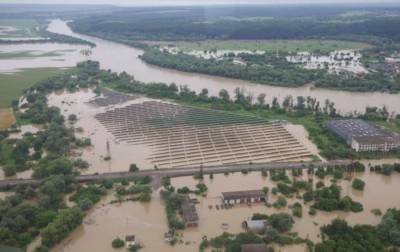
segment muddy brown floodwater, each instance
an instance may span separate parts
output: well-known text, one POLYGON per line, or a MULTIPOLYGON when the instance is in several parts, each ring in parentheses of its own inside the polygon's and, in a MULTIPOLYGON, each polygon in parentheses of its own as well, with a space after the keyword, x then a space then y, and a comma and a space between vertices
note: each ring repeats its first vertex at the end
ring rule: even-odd
MULTIPOLYGON (((79 151, 75 156, 75 159, 79 157, 89 162, 91 167, 82 171, 83 174, 88 174, 118 171, 127 171, 130 164, 135 163, 142 169, 154 169, 154 164, 151 159, 152 154, 156 153, 156 149, 158 146, 145 143, 128 143, 117 139, 94 117, 96 114, 133 104, 138 104, 147 101, 155 101, 157 100, 141 97, 136 97, 132 100, 128 100, 120 104, 101 107, 96 106, 91 103, 96 97, 92 89, 83 89, 73 93, 62 91, 49 95, 48 100, 49 106, 55 106, 59 108, 66 119, 71 114, 77 115, 77 121, 72 127, 82 129, 82 132, 76 131, 77 137, 91 138, 92 146, 79 151), (104 157, 111 155, 111 161, 105 161, 104 157), (107 148, 107 141, 109 144, 109 154, 107 148)), ((284 126, 300 144, 299 146, 304 146, 308 152, 314 155, 318 155, 318 150, 314 144, 308 139, 308 135, 303 126, 288 124, 284 126)), ((114 128, 118 127, 119 122, 115 122, 114 128)))
POLYGON ((157 67, 145 63, 137 57, 143 54, 142 50, 134 48, 121 44, 89 36, 79 34, 72 32, 65 22, 61 20, 53 20, 47 29, 53 32, 68 35, 88 40, 98 45, 92 49, 92 54, 88 57, 93 60, 99 61, 102 68, 118 72, 126 71, 128 73, 134 75, 137 80, 148 82, 161 82, 170 83, 174 82, 178 85, 187 85, 189 88, 198 92, 205 87, 209 90, 210 95, 218 95, 219 89, 227 89, 233 96, 233 90, 238 87, 242 88, 256 96, 261 93, 267 94, 267 101, 270 103, 273 97, 277 97, 282 101, 288 94, 294 97, 301 96, 310 96, 318 99, 323 105, 326 98, 334 102, 338 112, 345 113, 356 111, 364 112, 366 106, 376 106, 381 107, 386 104, 390 112, 400 113, 400 94, 394 94, 371 92, 366 93, 356 92, 339 91, 308 87, 291 88, 272 86, 253 83, 246 81, 224 78, 192 73, 188 73, 157 67))
POLYGON ((95 93, 90 88, 72 93, 66 91, 62 91, 49 95, 48 100, 49 106, 55 106, 60 108, 61 112, 66 118, 71 114, 77 115, 78 121, 72 126, 83 129, 83 132, 76 131, 76 136, 90 138, 93 146, 83 149, 76 157, 82 158, 90 163, 90 168, 81 171, 85 174, 88 173, 92 174, 96 172, 100 173, 118 171, 128 171, 130 163, 136 163, 141 169, 149 169, 153 167, 147 159, 151 152, 151 148, 145 145, 130 145, 117 141, 94 117, 95 114, 120 106, 124 106, 135 103, 140 103, 153 99, 143 98, 139 98, 131 100, 119 105, 114 105, 106 107, 98 107, 88 103, 96 97, 95 93), (111 155, 111 160, 105 162, 104 157, 111 155), (109 144, 109 152, 107 148, 107 141, 109 144))
MULTIPOLYGON (((199 242, 204 235, 210 238, 225 232, 221 227, 221 223, 227 223, 229 227, 225 231, 232 233, 244 232, 241 225, 242 221, 249 219, 253 213, 263 213, 270 214, 280 212, 291 212, 287 207, 279 210, 269 208, 262 204, 244 205, 236 205, 231 209, 216 209, 214 205, 221 204, 221 192, 227 191, 259 189, 267 185, 270 189, 276 186, 274 182, 270 181, 269 177, 262 177, 260 172, 252 172, 246 175, 238 173, 226 175, 221 174, 215 175, 213 179, 206 176, 203 182, 208 186, 209 190, 206 197, 196 196, 200 203, 196 206, 200 220, 198 228, 188 228, 182 232, 182 242, 172 247, 164 241, 163 234, 168 230, 164 208, 158 192, 154 192, 151 203, 128 202, 112 205, 106 204, 115 197, 111 193, 100 202, 94 208, 84 219, 84 223, 52 251, 92 251, 105 252, 111 250, 111 241, 116 237, 124 238, 127 234, 134 234, 139 242, 144 246, 143 251, 198 251, 199 242), (212 205, 212 210, 208 207, 212 205)), ((391 207, 400 207, 400 200, 395 192, 400 191, 400 174, 395 173, 390 176, 385 176, 367 172, 353 175, 366 181, 366 186, 363 192, 353 190, 350 181, 342 180, 338 183, 342 188, 342 196, 347 195, 362 203, 364 207, 364 211, 360 213, 346 213, 341 211, 329 212, 317 211, 316 217, 308 215, 309 206, 303 205, 303 218, 294 217, 295 223, 292 231, 298 232, 299 236, 310 239, 317 243, 320 239, 319 232, 321 226, 329 223, 336 217, 345 219, 352 224, 370 224, 377 225, 381 219, 370 212, 373 208, 379 208, 382 212, 391 207)), ((176 187, 188 186, 193 189, 198 182, 191 177, 172 178, 172 185, 176 187)), ((285 251, 305 251, 304 245, 299 246, 281 247, 277 246, 278 250, 285 251)), ((364 161, 365 165, 370 163, 375 164, 379 163, 400 162, 400 160, 386 160, 382 161, 364 161)), ((326 185, 330 184, 331 176, 323 180, 326 185)), ((293 198, 288 200, 289 205, 295 202, 300 200, 293 198)), ((272 195, 267 201, 272 202, 277 198, 272 195)), ((308 179, 310 175, 304 174, 302 179, 308 179)), ((320 181, 314 177, 314 183, 320 181)))

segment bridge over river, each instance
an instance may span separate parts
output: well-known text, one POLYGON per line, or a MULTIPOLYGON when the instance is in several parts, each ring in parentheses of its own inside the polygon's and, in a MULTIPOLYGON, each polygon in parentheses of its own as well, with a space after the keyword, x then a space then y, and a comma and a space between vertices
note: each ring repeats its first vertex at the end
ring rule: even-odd
MULTIPOLYGON (((214 174, 230 172, 253 171, 288 169, 305 169, 313 166, 315 167, 322 166, 347 165, 351 163, 351 160, 332 160, 324 162, 320 161, 300 162, 291 162, 269 163, 246 164, 224 165, 217 166, 191 167, 175 169, 168 169, 146 170, 134 172, 114 172, 98 174, 90 174, 80 175, 76 177, 78 182, 84 182, 99 181, 105 179, 116 179, 140 177, 144 177, 148 176, 152 177, 153 188, 158 189, 161 185, 162 178, 167 177, 174 178, 172 177, 192 176, 199 173, 201 168, 203 174, 214 174)), ((27 185, 40 183, 40 179, 12 179, 8 180, 0 180, 0 189, 8 188, 19 185, 27 185)))

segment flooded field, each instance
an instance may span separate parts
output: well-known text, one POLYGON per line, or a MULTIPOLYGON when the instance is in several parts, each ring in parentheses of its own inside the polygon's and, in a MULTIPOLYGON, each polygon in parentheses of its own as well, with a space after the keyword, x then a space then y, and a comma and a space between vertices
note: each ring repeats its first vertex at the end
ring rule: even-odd
MULTIPOLYGON (((215 126, 215 134, 211 135, 206 131, 194 128, 191 132, 197 135, 196 145, 189 150, 188 143, 193 144, 192 137, 189 133, 188 128, 181 125, 173 125, 174 120, 184 120, 193 122, 193 118, 188 114, 179 116, 175 113, 172 121, 156 117, 148 111, 142 120, 142 127, 144 118, 151 118, 154 131, 140 131, 140 117, 135 116, 131 118, 121 116, 108 118, 110 123, 103 124, 95 118, 103 118, 99 115, 114 115, 113 111, 125 111, 129 108, 140 108, 147 104, 162 104, 156 100, 135 96, 120 103, 108 105, 110 101, 104 100, 104 97, 96 98, 96 94, 90 88, 75 93, 61 92, 51 94, 48 99, 49 105, 59 107, 66 118, 71 114, 77 115, 78 120, 73 126, 78 137, 86 137, 91 139, 92 145, 76 155, 92 164, 90 168, 83 170, 82 173, 87 173, 119 171, 126 171, 131 163, 135 163, 142 169, 153 169, 155 164, 162 166, 161 153, 167 146, 170 160, 178 166, 178 158, 184 154, 185 163, 179 163, 186 166, 200 163, 198 162, 186 162, 190 155, 197 155, 204 156, 204 165, 212 161, 210 155, 228 151, 231 157, 226 156, 230 162, 239 162, 233 154, 244 148, 247 156, 247 160, 243 155, 242 160, 258 162, 272 160, 276 161, 280 159, 289 160, 309 160, 309 155, 318 153, 317 149, 308 139, 307 133, 302 126, 256 125, 249 131, 249 127, 245 125, 236 129, 236 133, 232 135, 233 131, 223 133, 219 126, 215 126), (228 135, 235 141, 239 141, 237 148, 225 150, 226 145, 230 143, 227 139, 228 135), (257 150, 259 144, 271 147, 270 154, 264 153, 269 149, 263 147, 262 158, 257 150), (159 132, 158 128, 166 123, 172 128, 163 133, 159 132), (264 134, 249 138, 248 134, 255 130, 264 134), (202 132, 207 141, 200 145, 202 132), (258 139, 265 139, 257 144, 248 143, 258 139), (249 156, 250 149, 259 158, 249 156), (212 144, 212 150, 206 151, 207 144, 212 144), (184 134, 179 133, 179 129, 188 131, 184 134), (165 145, 169 142, 175 146, 174 148, 165 145), (218 140, 225 141, 225 144, 214 142, 218 140), (107 106, 97 106, 98 101, 107 106), (104 160, 108 155, 112 158, 108 161, 104 160), (128 133, 121 133, 125 129, 128 133)), ((169 104, 164 101, 159 109, 164 109, 175 105, 169 104)), ((199 117, 201 127, 205 124, 204 118, 199 117)), ((218 113, 213 117, 219 118, 216 122, 221 118, 218 113)), ((236 115, 230 119, 240 120, 236 115)), ((187 107, 186 109, 193 110, 193 108, 187 107)), ((218 164, 223 163, 217 160, 218 164)), ((243 118, 248 121, 247 117, 243 118)), ((198 127, 194 125, 190 127, 198 127)))
POLYGON ((63 115, 67 117, 71 114, 75 114, 79 120, 72 126, 76 129, 75 133, 77 137, 85 137, 91 139, 92 146, 85 149, 74 155, 90 162, 90 168, 81 171, 84 173, 91 173, 100 172, 98 173, 117 171, 128 171, 130 163, 136 163, 142 169, 149 169, 154 167, 147 160, 151 152, 150 148, 144 145, 137 146, 124 143, 120 143, 93 117, 97 114, 119 106, 124 106, 135 103, 139 103, 152 100, 145 98, 138 98, 134 100, 130 100, 120 105, 113 105, 106 107, 100 107, 93 104, 93 100, 96 98, 96 94, 90 89, 86 89, 78 92, 70 93, 66 91, 51 94, 48 98, 48 102, 50 106, 55 106, 60 108, 63 115), (108 161, 104 160, 108 156, 112 158, 108 161))
POLYGON ((74 45, 51 43, 46 43, 44 44, 18 44, 0 45, 0 72, 6 73, 18 71, 18 69, 32 68, 57 67, 70 67, 75 66, 77 62, 86 60, 88 58, 81 52, 88 49, 88 46, 74 45))
POLYGON ((18 132, 12 133, 9 134, 8 138, 11 139, 22 139, 23 137, 26 133, 30 133, 34 134, 41 130, 42 128, 42 126, 40 125, 22 125, 18 127, 18 132))
POLYGON ((186 85, 191 89, 199 92, 204 88, 208 89, 210 95, 217 95, 222 88, 228 90, 233 95, 234 88, 241 87, 255 96, 261 93, 266 93, 267 102, 271 102, 273 97, 277 97, 281 102, 288 94, 294 97, 301 96, 309 96, 314 97, 323 104, 326 99, 335 102, 335 106, 340 113, 350 113, 354 111, 359 111, 364 112, 366 106, 376 106, 381 107, 385 104, 390 112, 400 113, 400 95, 375 92, 364 93, 358 92, 334 91, 306 86, 298 88, 294 88, 278 87, 258 84, 250 82, 190 73, 185 73, 153 66, 144 63, 138 58, 143 52, 143 51, 118 43, 112 42, 89 36, 73 33, 66 24, 66 23, 60 20, 55 20, 50 23, 49 30, 54 32, 81 38, 96 43, 96 47, 92 49, 92 53, 90 59, 99 61, 102 68, 118 72, 125 71, 133 75, 136 79, 146 82, 163 82, 170 83, 174 82, 178 85, 186 85))
MULTIPOLYGON (((203 181, 208 187, 207 197, 195 196, 199 201, 196 207, 200 219, 198 228, 188 228, 182 232, 181 242, 172 247, 164 241, 163 235, 168 229, 164 209, 164 205, 158 193, 154 191, 151 203, 128 202, 114 205, 106 204, 113 199, 112 193, 104 198, 85 219, 83 225, 76 230, 52 251, 110 251, 112 239, 118 236, 122 238, 129 234, 136 235, 138 242, 144 246, 143 251, 198 251, 199 243, 204 235, 210 238, 218 235, 225 231, 233 233, 243 232, 242 222, 249 219, 253 213, 261 213, 270 214, 280 212, 291 212, 287 207, 278 210, 267 207, 263 204, 243 205, 236 205, 230 209, 221 209, 217 210, 215 206, 221 204, 221 193, 227 191, 259 189, 267 185, 271 190, 276 184, 267 177, 262 177, 260 172, 252 172, 246 175, 239 173, 226 175, 220 174, 211 179, 207 175, 203 181), (229 224, 222 229, 221 223, 229 224)), ((343 179, 338 183, 342 188, 342 195, 349 195, 356 201, 361 202, 364 206, 364 211, 360 213, 346 213, 341 211, 329 212, 318 211, 314 217, 307 214, 309 206, 303 205, 303 218, 294 217, 295 223, 292 231, 298 232, 299 236, 310 239, 316 242, 320 240, 319 229, 322 225, 329 223, 332 219, 337 217, 345 219, 352 224, 379 224, 380 218, 371 213, 372 209, 379 208, 382 212, 391 207, 400 207, 400 201, 395 193, 387 193, 400 190, 400 174, 394 173, 389 177, 367 172, 352 175, 362 179, 367 183, 363 192, 353 190, 349 181, 343 179)), ((193 189, 198 182, 191 177, 172 178, 172 185, 177 188, 185 186, 193 189)), ((277 246, 280 251, 305 251, 304 246, 294 246, 282 248, 277 246)), ((383 161, 367 161, 363 163, 380 163, 399 162, 400 160, 387 160, 383 161)), ((288 204, 303 201, 293 198, 288 200, 288 204)), ((270 194, 268 202, 273 202, 277 197, 270 194)), ((326 185, 330 184, 330 176, 323 180, 326 185)), ((310 176, 305 174, 301 179, 307 180, 310 176)), ((314 183, 320 181, 315 176, 314 183)))
POLYGON ((255 117, 245 116, 218 111, 171 104, 160 102, 145 102, 141 104, 134 104, 98 114, 94 117, 111 132, 118 142, 124 142, 137 145, 142 144, 152 146, 155 150, 151 157, 151 162, 159 168, 174 168, 207 165, 236 164, 247 164, 251 162, 270 162, 308 160, 311 154, 285 129, 281 123, 272 123, 266 120, 255 117))

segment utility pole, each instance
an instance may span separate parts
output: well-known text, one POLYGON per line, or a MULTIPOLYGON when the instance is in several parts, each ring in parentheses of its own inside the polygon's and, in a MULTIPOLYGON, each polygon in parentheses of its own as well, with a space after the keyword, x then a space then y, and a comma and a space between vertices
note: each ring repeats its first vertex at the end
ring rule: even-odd
POLYGON ((108 138, 106 143, 107 157, 110 158, 111 158, 110 148, 110 144, 108 138))
POLYGON ((201 162, 200 167, 200 178, 203 179, 203 165, 201 162))

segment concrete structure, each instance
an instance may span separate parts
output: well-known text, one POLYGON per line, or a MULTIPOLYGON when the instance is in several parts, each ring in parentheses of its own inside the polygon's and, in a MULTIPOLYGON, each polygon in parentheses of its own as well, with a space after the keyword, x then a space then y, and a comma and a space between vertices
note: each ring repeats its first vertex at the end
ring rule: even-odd
POLYGON ((273 248, 269 247, 265 244, 245 244, 241 245, 241 252, 272 252, 274 251, 273 248))
POLYGON ((400 148, 400 136, 393 132, 379 128, 359 119, 348 119, 344 120, 330 120, 325 122, 325 126, 332 132, 341 138, 356 151, 380 151, 385 152, 400 148))
POLYGON ((265 220, 250 220, 248 221, 244 221, 243 224, 242 223, 244 229, 246 229, 246 231, 250 231, 255 233, 259 233, 260 234, 264 232, 267 224, 267 221, 265 220))
POLYGON ((250 190, 246 191, 242 191, 224 192, 222 194, 223 198, 223 202, 226 204, 232 204, 247 203, 251 203, 263 201, 266 201, 266 194, 261 190, 250 190))
POLYGON ((199 217, 198 216, 195 206, 191 201, 189 197, 190 196, 185 195, 181 206, 182 212, 182 216, 183 220, 185 223, 186 227, 193 227, 198 226, 199 217))

